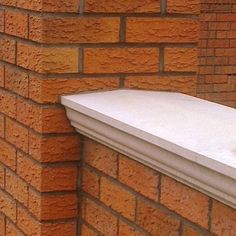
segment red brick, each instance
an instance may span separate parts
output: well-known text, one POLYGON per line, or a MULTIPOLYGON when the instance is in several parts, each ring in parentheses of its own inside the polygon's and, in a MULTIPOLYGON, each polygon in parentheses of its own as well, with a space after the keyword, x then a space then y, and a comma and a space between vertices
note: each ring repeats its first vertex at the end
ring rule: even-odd
POLYGON ((209 39, 208 41, 208 45, 206 45, 210 48, 223 48, 227 47, 225 48, 229 47, 229 40, 227 39, 209 39))
POLYGON ((5 217, 1 212, 0 214, 0 234, 1 236, 5 236, 5 217))
POLYGON ((17 65, 30 70, 35 71, 39 73, 74 73, 78 72, 78 57, 79 59, 78 49, 74 48, 70 48, 48 47, 41 47, 29 44, 23 43, 17 43, 17 65))
POLYGON ((0 32, 3 32, 4 30, 4 11, 2 10, 0 10, 0 32))
POLYGON ((76 136, 56 136, 52 137, 42 136, 42 137, 30 132, 30 136, 29 151, 30 155, 35 159, 41 162, 50 162, 71 161, 75 161, 79 160, 80 156, 80 149, 79 138, 76 134, 76 136))
POLYGON ((78 12, 79 10, 79 0, 57 0, 56 2, 53 0, 36 0, 32 1, 24 0, 18 0, 17 5, 19 7, 27 9, 36 11, 51 12, 78 12))
POLYGON ((10 171, 6 171, 6 191, 12 195, 18 201, 26 206, 28 205, 28 188, 27 184, 20 179, 19 178, 19 177, 12 172, 10 171))
POLYGON ((16 44, 15 40, 9 39, 4 39, 0 38, 0 60, 1 60, 14 64, 16 63, 16 44))
POLYGON ((197 231, 189 226, 184 225, 183 228, 183 234, 181 235, 186 236, 203 236, 205 235, 197 231))
POLYGON ((106 210, 100 206, 99 206, 95 203, 87 199, 86 206, 86 216, 85 220, 91 225, 99 231, 104 235, 108 236, 113 235, 117 235, 117 221, 118 221, 117 217, 116 217, 106 210))
POLYGON ((18 148, 25 152, 28 152, 28 141, 29 143, 28 134, 28 130, 24 127, 18 123, 12 120, 7 118, 6 121, 6 137, 7 141, 14 145, 18 148))
POLYGON ((4 87, 4 82, 5 78, 4 80, 5 72, 5 66, 1 64, 0 65, 0 87, 4 87))
POLYGON ((135 211, 136 201, 135 196, 122 187, 112 182, 107 179, 102 177, 101 179, 100 188, 100 200, 108 206, 130 220, 134 220, 135 216, 135 211))
POLYGON ((173 18, 169 19, 167 18, 163 19, 159 18, 143 18, 131 17, 127 19, 126 40, 128 42, 134 42, 157 43, 171 43, 175 42, 182 43, 193 43, 198 41, 199 25, 197 20, 173 18))
POLYGON ((213 204, 211 216, 211 232, 216 235, 235 235, 236 233, 236 213, 235 209, 233 209, 219 202, 215 201, 213 201, 213 204))
POLYGON ((0 90, 0 111, 10 117, 15 118, 16 116, 16 96, 3 90, 0 90))
POLYGON ((17 227, 16 229, 16 226, 8 220, 7 219, 6 226, 6 236, 23 236, 25 235, 21 232, 20 231, 17 227))
POLYGON ((200 0, 184 0, 180 1, 172 0, 168 0, 167 3, 167 12, 170 13, 174 13, 191 14, 199 14, 200 12, 200 0))
POLYGON ((28 36, 28 15, 21 12, 13 11, 6 11, 5 14, 5 33, 16 36, 24 38, 27 38, 28 36))
POLYGON ((199 225, 205 228, 209 227, 208 226, 209 199, 207 196, 176 181, 166 176, 162 176, 161 189, 161 203, 170 209, 176 212, 182 216, 199 225))
POLYGON ((28 97, 28 74, 19 70, 8 67, 6 67, 5 70, 5 88, 18 94, 25 97, 28 97))
POLYGON ((5 169, 1 164, 0 167, 0 186, 3 190, 4 189, 5 181, 5 169))
POLYGON ((143 228, 152 235, 160 235, 165 236, 169 235, 178 236, 179 232, 180 222, 160 209, 156 208, 149 204, 144 202, 145 201, 138 201, 137 212, 137 216, 136 223, 143 228))
POLYGON ((35 76, 30 76, 29 87, 29 97, 34 100, 40 103, 53 103, 60 102, 60 96, 63 95, 81 92, 85 91, 100 90, 108 90, 115 89, 119 87, 119 78, 91 78, 52 78, 42 79, 35 76))
POLYGON ((98 236, 98 235, 95 231, 91 229, 87 226, 84 224, 82 224, 81 227, 81 235, 86 236, 98 236))
POLYGON ((118 153, 107 147, 103 145, 88 139, 87 138, 84 144, 84 159, 86 163, 99 170, 113 177, 117 177, 117 161, 118 153))
POLYGON ((5 133, 4 128, 5 130, 5 120, 4 115, 0 114, 0 137, 3 138, 4 138, 5 134, 3 133, 5 133))
POLYGON ((165 48, 164 55, 164 70, 174 72, 172 71, 184 72, 182 71, 191 72, 197 72, 198 58, 198 52, 196 48, 165 48))
POLYGON ((13 170, 17 169, 16 168, 16 149, 12 146, 8 144, 8 143, 1 139, 0 140, 0 151, 1 155, 0 156, 0 160, 3 164, 7 166, 13 170))
POLYGON ((131 226, 120 220, 119 223, 119 236, 144 236, 144 234, 143 234, 136 229, 131 226))
POLYGON ((43 194, 43 195, 32 190, 30 190, 29 193, 29 211, 40 220, 56 220, 61 219, 72 218, 76 217, 78 213, 77 210, 77 195, 75 194, 67 194, 55 195, 49 194, 51 195, 43 194))
POLYGON ((29 20, 30 20, 30 29, 29 38, 34 41, 48 43, 114 43, 119 42, 120 20, 118 17, 105 17, 107 18, 90 17, 86 18, 86 17, 81 18, 75 17, 43 17, 31 16, 29 20))
POLYGON ((82 184, 81 186, 82 190, 88 193, 93 196, 98 198, 99 197, 100 187, 99 188, 100 177, 95 173, 88 169, 83 168, 82 171, 82 184))
POLYGON ((158 72, 159 68, 159 50, 156 48, 87 48, 84 52, 84 72, 87 73, 131 73, 152 72, 158 72))
POLYGON ((86 0, 85 3, 84 11, 87 12, 91 12, 112 13, 124 13, 128 12, 133 13, 149 13, 153 12, 157 13, 160 12, 160 1, 158 0, 144 0, 146 1, 140 0, 133 1, 119 0, 100 0, 99 2, 95 0, 86 0))
POLYGON ((0 211, 8 217, 14 222, 16 221, 16 203, 13 198, 11 198, 8 194, 7 195, 4 191, 0 190, 0 211))
POLYGON ((119 180, 123 183, 127 185, 131 188, 145 196, 153 200, 157 201, 158 199, 159 191, 158 193, 159 178, 159 174, 151 169, 145 166, 122 155, 120 155, 119 158, 119 180))
POLYGON ((17 0, 2 0, 1 3, 3 5, 12 6, 16 6, 16 4, 17 0))

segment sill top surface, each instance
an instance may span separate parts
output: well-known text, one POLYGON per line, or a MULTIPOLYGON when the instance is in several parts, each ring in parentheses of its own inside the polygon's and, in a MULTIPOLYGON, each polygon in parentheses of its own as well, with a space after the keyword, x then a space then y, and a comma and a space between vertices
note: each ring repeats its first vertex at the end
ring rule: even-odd
POLYGON ((102 92, 84 93, 76 95, 62 96, 62 104, 72 109, 96 119, 125 132, 133 135, 145 141, 153 144, 183 157, 236 179, 236 110, 231 108, 186 95, 178 93, 135 90, 124 90, 102 92))

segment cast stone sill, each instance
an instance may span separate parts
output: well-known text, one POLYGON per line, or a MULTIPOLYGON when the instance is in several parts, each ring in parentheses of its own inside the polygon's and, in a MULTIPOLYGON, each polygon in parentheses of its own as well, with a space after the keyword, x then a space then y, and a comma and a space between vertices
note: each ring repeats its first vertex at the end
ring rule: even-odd
POLYGON ((176 179, 236 209, 236 110, 231 108, 206 101, 186 95, 178 93, 145 91, 137 90, 115 90, 117 91, 99 92, 66 96, 62 96, 62 104, 66 107, 67 115, 73 125, 77 131, 126 155, 133 159, 176 179))

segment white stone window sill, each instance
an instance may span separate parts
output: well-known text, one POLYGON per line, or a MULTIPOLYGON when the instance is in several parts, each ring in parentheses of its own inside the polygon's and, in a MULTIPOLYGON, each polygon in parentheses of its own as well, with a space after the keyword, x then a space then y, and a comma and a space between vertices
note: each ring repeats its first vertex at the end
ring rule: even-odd
POLYGON ((122 153, 150 167, 168 175, 236 209, 236 110, 231 108, 206 101, 186 95, 178 93, 145 91, 137 90, 115 90, 117 91, 99 92, 66 96, 62 96, 62 103, 66 108, 68 117, 77 131, 122 153))

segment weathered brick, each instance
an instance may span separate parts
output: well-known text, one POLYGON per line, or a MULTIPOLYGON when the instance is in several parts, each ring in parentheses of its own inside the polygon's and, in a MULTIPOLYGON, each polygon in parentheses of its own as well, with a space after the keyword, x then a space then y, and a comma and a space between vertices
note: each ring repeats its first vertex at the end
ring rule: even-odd
POLYGON ((5 183, 5 169, 1 164, 0 167, 0 186, 3 190, 5 186, 4 187, 5 183))
POLYGON ((165 48, 164 53, 164 70, 174 72, 172 71, 183 72, 197 72, 198 58, 198 52, 196 48, 165 48))
POLYGON ((24 236, 24 235, 18 228, 17 229, 15 225, 8 220, 6 222, 6 235, 9 236, 24 236))
POLYGON ((84 224, 82 224, 81 227, 81 235, 86 236, 98 236, 98 234, 93 230, 84 224))
POLYGON ((123 221, 120 220, 119 223, 119 236, 144 236, 144 234, 143 234, 136 229, 131 226, 127 224, 123 221))
POLYGON ((137 212, 137 216, 136 223, 143 228, 152 235, 160 235, 164 236, 171 235, 175 236, 179 235, 179 230, 180 224, 179 220, 176 219, 166 213, 160 209, 156 208, 149 204, 143 201, 138 201, 137 212))
POLYGON ((83 18, 73 17, 45 17, 31 16, 29 20, 30 26, 29 38, 34 41, 48 43, 112 43, 119 42, 119 35, 120 19, 117 17, 102 18, 94 17, 83 18))
POLYGON ((87 199, 86 204, 86 216, 85 220, 91 225, 102 233, 103 235, 108 236, 113 235, 117 235, 117 227, 118 229, 117 222, 118 220, 116 216, 113 215, 109 212, 100 206, 90 200, 87 199))
POLYGON ((130 220, 134 220, 135 216, 135 211, 136 201, 135 196, 126 190, 122 187, 114 183, 103 177, 101 178, 100 187, 100 200, 106 204, 109 207, 122 214, 122 215, 130 220))
POLYGON ((28 74, 15 68, 14 69, 10 67, 5 67, 5 88, 18 94, 25 97, 28 97, 28 74))
POLYGON ((0 87, 4 87, 4 83, 5 77, 4 79, 5 73, 5 66, 1 64, 0 65, 0 87))
POLYGON ((200 0, 184 0, 180 1, 172 0, 168 0, 167 3, 167 12, 170 13, 174 13, 191 14, 199 14, 200 12, 200 0))
POLYGON ((7 170, 6 173, 6 191, 10 193, 14 198, 18 200, 18 201, 26 206, 28 205, 28 187, 26 183, 24 182, 17 176, 12 172, 7 170))
POLYGON ((40 220, 56 220, 61 219, 72 218, 76 217, 78 213, 77 210, 77 195, 75 194, 67 194, 55 195, 49 194, 51 195, 44 194, 42 195, 33 190, 29 190, 29 211, 40 220))
POLYGON ((1 3, 3 5, 12 6, 16 6, 16 4, 17 0, 2 0, 1 3))
POLYGON ((0 38, 0 60, 2 60, 10 63, 15 64, 16 58, 16 44, 15 40, 11 39, 6 39, 0 38))
POLYGON ((0 32, 3 32, 4 30, 4 11, 2 10, 0 10, 0 32))
POLYGON ((15 118, 16 116, 16 96, 11 94, 12 93, 7 92, 3 90, 0 90, 0 111, 6 115, 12 118, 15 118))
POLYGON ((93 196, 98 198, 99 196, 100 188, 99 184, 100 178, 97 174, 88 169, 83 168, 82 171, 82 182, 81 189, 86 192, 93 196))
POLYGON ((209 227, 208 226, 209 199, 207 196, 176 181, 166 176, 162 176, 161 189, 161 203, 170 209, 176 212, 182 216, 199 225, 205 228, 209 227))
POLYGON ((31 1, 25 0, 18 0, 17 2, 17 6, 23 8, 32 10, 36 11, 49 12, 78 12, 79 10, 79 0, 56 0, 58 1, 50 0, 35 0, 31 1))
POLYGON ((185 93, 191 95, 196 95, 196 77, 192 76, 168 76, 164 77, 154 76, 129 76, 125 78, 124 85, 126 88, 139 89, 153 90, 164 91, 169 91, 185 93))
POLYGON ((5 234, 5 215, 1 213, 0 214, 0 235, 4 236, 5 234))
POLYGON ((16 168, 16 149, 12 146, 8 144, 8 143, 1 139, 0 140, 0 151, 1 155, 0 156, 0 160, 3 164, 7 166, 13 170, 17 169, 16 168))
POLYGON ((213 203, 211 217, 211 232, 216 235, 218 236, 227 235, 235 235, 236 233, 236 213, 235 209, 233 209, 221 203, 214 200, 213 203))
POLYGON ((183 236, 203 236, 205 235, 201 233, 192 228, 192 227, 184 225, 183 228, 183 236))
POLYGON ((87 12, 91 12, 112 13, 123 13, 127 12, 134 13, 149 13, 154 12, 156 13, 160 12, 160 1, 158 0, 144 0, 146 1, 140 0, 133 1, 119 0, 102 0, 98 1, 94 0, 86 0, 85 2, 84 11, 87 12))
POLYGON ((87 138, 84 144, 84 159, 86 163, 99 170, 113 177, 117 177, 117 161, 118 153, 107 147, 103 145, 88 139, 87 138))
POLYGON ((158 199, 159 191, 158 193, 159 178, 159 174, 155 171, 145 166, 122 155, 119 155, 119 180, 123 183, 127 185, 131 188, 145 196, 153 200, 157 201, 158 199))
POLYGON ((79 56, 78 49, 74 48, 70 48, 48 47, 41 47, 29 44, 23 43, 17 43, 17 65, 30 70, 35 71, 39 73, 74 73, 78 72, 78 60, 79 56))
POLYGON ((127 19, 126 40, 128 42, 134 42, 157 43, 172 43, 176 42, 181 43, 193 43, 198 41, 199 27, 198 21, 191 19, 167 18, 163 19, 159 18, 141 18, 131 17, 127 19))
POLYGON ((5 14, 5 32, 8 34, 24 38, 27 38, 28 36, 28 15, 21 12, 13 11, 6 11, 5 14))
POLYGON ((16 203, 13 198, 11 198, 8 194, 7 195, 4 191, 0 190, 0 208, 1 212, 11 219, 14 223, 16 220, 16 203))
POLYGON ((152 72, 158 72, 159 68, 159 49, 155 48, 87 48, 84 52, 84 72, 87 73, 131 73, 152 72))
POLYGON ((0 137, 3 138, 4 138, 5 134, 5 129, 4 131, 5 127, 5 118, 3 114, 0 114, 0 137))
POLYGON ((49 137, 45 136, 41 137, 31 132, 30 131, 30 136, 29 151, 30 155, 35 159, 41 162, 50 162, 71 161, 75 161, 79 160, 80 156, 79 154, 80 152, 79 137, 77 136, 59 136, 49 137))
POLYGON ((12 120, 7 118, 6 121, 6 138, 10 143, 14 145, 18 148, 25 152, 28 152, 28 144, 29 140, 28 135, 29 134, 27 129, 20 124, 12 120))

